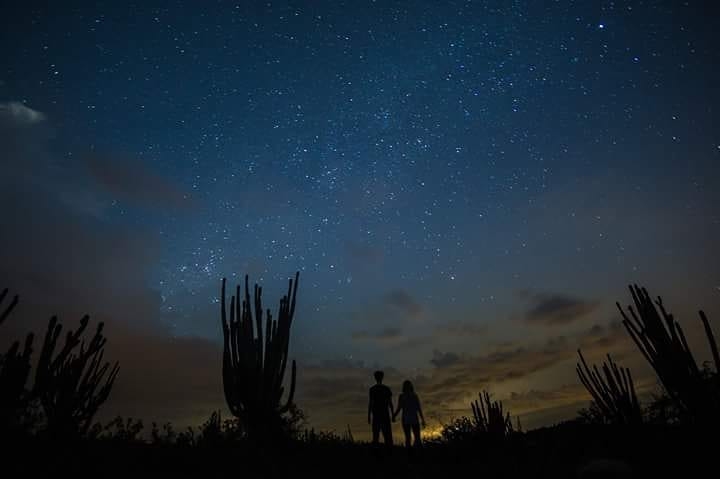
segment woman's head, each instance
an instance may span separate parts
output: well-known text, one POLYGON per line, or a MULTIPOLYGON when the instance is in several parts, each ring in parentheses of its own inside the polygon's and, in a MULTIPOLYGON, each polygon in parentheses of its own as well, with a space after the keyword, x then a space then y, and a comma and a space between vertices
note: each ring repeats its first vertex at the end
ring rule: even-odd
POLYGON ((409 394, 414 392, 414 388, 412 383, 410 380, 406 380, 403 382, 402 389, 403 393, 405 393, 409 394))

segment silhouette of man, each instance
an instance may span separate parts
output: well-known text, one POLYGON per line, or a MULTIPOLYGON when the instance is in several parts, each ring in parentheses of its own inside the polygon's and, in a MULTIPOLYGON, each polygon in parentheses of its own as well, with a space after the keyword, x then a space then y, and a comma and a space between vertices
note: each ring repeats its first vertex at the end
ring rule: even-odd
POLYGON ((371 387, 369 391, 368 420, 368 424, 372 424, 372 442, 376 447, 379 443, 379 434, 382 432, 384 444, 387 446, 393 446, 391 419, 393 410, 392 399, 392 393, 389 387, 382 384, 384 376, 383 371, 375 371, 374 376, 377 384, 371 387))

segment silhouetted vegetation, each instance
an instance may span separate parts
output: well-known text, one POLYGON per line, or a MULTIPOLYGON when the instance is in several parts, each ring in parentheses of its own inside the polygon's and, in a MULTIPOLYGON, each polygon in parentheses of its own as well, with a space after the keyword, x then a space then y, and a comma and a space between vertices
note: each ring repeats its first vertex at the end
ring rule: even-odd
MULTIPOLYGON (((502 444, 504 440, 512 436, 516 432, 513 427, 510 413, 504 411, 502 401, 492 401, 489 392, 481 391, 478 398, 470 403, 472 417, 462 416, 444 424, 440 432, 440 438, 442 442, 451 443, 481 442, 485 445, 491 444, 498 445, 502 444)), ((520 432, 520 424, 518 420, 518 432, 520 432)))
MULTIPOLYGON (((91 421, 110 393, 119 368, 102 360, 105 343, 102 322, 88 340, 83 339, 89 320, 84 316, 77 330, 66 333, 64 342, 60 341, 62 328, 54 317, 50 320, 38 360, 34 384, 29 388, 32 353, 32 333, 22 345, 16 341, 0 359, 0 399, 2 403, 2 438, 23 439, 7 449, 9 456, 2 470, 8 477, 26 472, 33 459, 42 455, 44 463, 31 466, 41 475, 60 471, 78 477, 123 477, 153 474, 188 476, 226 475, 239 472, 251 476, 273 477, 308 472, 318 475, 354 477, 414 475, 420 477, 449 477, 481 472, 494 477, 542 476, 569 477, 617 477, 634 472, 645 475, 690 474, 703 469, 712 456, 695 427, 700 420, 716 418, 718 371, 696 365, 679 324, 665 311, 659 298, 656 311, 644 289, 631 288, 636 306, 624 316, 626 328, 657 373, 664 388, 644 410, 638 400, 630 371, 617 365, 609 354, 601 366, 588 365, 580 350, 576 372, 594 400, 575 420, 526 432, 512 426, 511 414, 485 390, 470 405, 471 417, 462 416, 445 425, 436 439, 425 439, 421 454, 402 455, 390 448, 390 454, 376 457, 366 443, 356 441, 349 427, 342 434, 305 428, 306 417, 293 401, 296 378, 294 361, 287 396, 283 387, 298 281, 298 274, 281 300, 277 321, 262 308, 262 289, 256 284, 251 302, 247 276, 243 300, 239 287, 231 298, 227 317, 224 280, 222 288, 221 319, 224 333, 223 386, 232 417, 224 418, 215 410, 201 425, 176 431, 171 423, 153 424, 146 435, 142 419, 117 417, 103 425, 91 421), (79 463, 66 460, 70 453, 88 459, 79 463), (673 457, 673 464, 658 463, 657 457, 673 457)), ((8 320, 18 300, 7 301, 7 289, 0 296, 0 323, 8 320)), ((701 311, 701 317, 717 368, 717 347, 707 319, 701 311)))
MULTIPOLYGON (((15 341, 7 352, 0 357, 0 419, 2 428, 23 435, 38 433, 51 438, 63 440, 82 437, 87 434, 98 409, 108 397, 119 370, 119 365, 103 362, 104 348, 107 339, 102 335, 103 323, 99 323, 94 336, 87 343, 82 336, 89 322, 89 316, 84 316, 77 331, 68 331, 62 348, 56 352, 58 342, 62 329, 56 316, 50 319, 38 361, 33 386, 27 384, 30 376, 34 334, 28 334, 21 350, 19 341, 15 341)), ((4 322, 19 301, 16 295, 0 318, 4 322)), ((7 288, 0 296, 0 308, 7 293, 7 288)))
MULTIPOLYGON (((31 370, 31 362, 33 335, 28 333, 22 347, 20 341, 14 341, 8 350, 0 356, 0 428, 13 434, 24 434, 32 428, 37 419, 37 413, 36 408, 32 408, 33 396, 26 386, 31 370)), ((16 294, 7 305, 3 304, 8 294, 8 289, 4 289, 0 295, 0 325, 5 322, 19 302, 16 294)))
POLYGON ((720 386, 718 375, 720 364, 717 345, 707 318, 702 310, 699 313, 715 362, 715 371, 699 368, 689 347, 682 328, 666 310, 660 297, 653 303, 646 289, 636 286, 629 286, 635 307, 627 306, 628 316, 619 303, 615 303, 623 317, 623 323, 637 346, 655 371, 659 380, 680 414, 680 421, 698 424, 710 422, 717 424, 720 418, 720 386))
POLYGON ((481 433, 485 433, 494 439, 503 439, 514 431, 512 425, 509 412, 503 414, 503 406, 501 401, 491 401, 488 391, 482 391, 479 395, 479 400, 475 400, 471 403, 471 407, 473 414, 475 427, 481 433))
POLYGON ((62 329, 55 316, 50 320, 39 359, 35 379, 35 390, 44 411, 49 435, 57 437, 78 437, 86 434, 99 407, 108 397, 120 368, 117 362, 111 367, 110 362, 103 362, 104 350, 106 339, 102 334, 103 322, 99 323, 95 333, 87 343, 82 337, 89 322, 89 317, 84 315, 77 330, 67 332, 63 347, 56 353, 58 342, 62 329))
POLYGON ((253 301, 251 305, 248 279, 246 275, 244 297, 241 302, 240 286, 236 286, 236 294, 231 296, 229 321, 226 312, 225 278, 222 282, 221 297, 221 318, 224 342, 222 371, 225 397, 231 413, 240 420, 241 425, 249 437, 257 440, 272 439, 288 435, 287 422, 282 417, 291 409, 296 381, 296 362, 292 361, 289 392, 285 404, 281 404, 284 391, 283 381, 287 364, 291 325, 294 315, 299 275, 298 271, 294 281, 289 279, 288 292, 280 301, 277 320, 273 320, 269 308, 265 314, 265 328, 263 332, 262 288, 256 284, 253 293, 253 301))
POLYGON ((18 303, 19 298, 16 294, 11 301, 5 306, 2 305, 9 292, 8 288, 5 288, 0 294, 0 325, 2 325, 9 315, 11 311, 15 308, 18 303))
POLYGON ((608 361, 602 363, 602 375, 597 366, 589 368, 580 350, 578 350, 580 361, 576 367, 577 374, 584 386, 592 396, 599 413, 596 417, 601 417, 603 421, 616 424, 637 425, 643 422, 642 411, 635 390, 631 374, 629 368, 620 368, 613 361, 609 353, 607 357, 608 361))
POLYGON ((125 443, 130 442, 141 441, 141 434, 144 427, 142 420, 131 418, 125 418, 118 416, 103 426, 98 423, 93 424, 88 433, 89 438, 116 441, 125 443))
POLYGON ((313 428, 309 430, 306 429, 303 434, 299 436, 299 439, 305 443, 310 444, 327 444, 342 445, 346 446, 354 444, 355 442, 352 432, 348 425, 346 429, 341 435, 333 431, 317 431, 313 428))

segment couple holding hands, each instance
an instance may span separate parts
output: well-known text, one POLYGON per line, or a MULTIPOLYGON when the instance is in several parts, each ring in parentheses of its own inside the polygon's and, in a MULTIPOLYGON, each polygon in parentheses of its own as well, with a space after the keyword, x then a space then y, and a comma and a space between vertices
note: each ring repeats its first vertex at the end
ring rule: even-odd
POLYGON ((383 371, 377 371, 373 374, 377 383, 369 389, 368 423, 372 425, 372 445, 379 445, 379 434, 382 432, 384 442, 386 446, 392 446, 393 442, 392 435, 391 416, 393 423, 398 415, 402 410, 402 418, 401 422, 405 437, 406 448, 411 446, 411 432, 414 437, 414 446, 421 446, 420 431, 420 425, 425 426, 425 421, 419 399, 414 390, 412 382, 408 380, 403 382, 402 391, 398 399, 397 409, 393 412, 392 395, 390 388, 382 383, 384 376, 383 371))

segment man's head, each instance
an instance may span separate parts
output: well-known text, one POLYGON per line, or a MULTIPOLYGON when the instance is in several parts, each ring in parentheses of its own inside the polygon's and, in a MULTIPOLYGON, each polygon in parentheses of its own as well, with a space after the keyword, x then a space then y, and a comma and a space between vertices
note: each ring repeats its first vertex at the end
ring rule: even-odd
POLYGON ((377 383, 380 384, 382 383, 384 376, 384 372, 379 370, 374 372, 374 377, 377 383))

